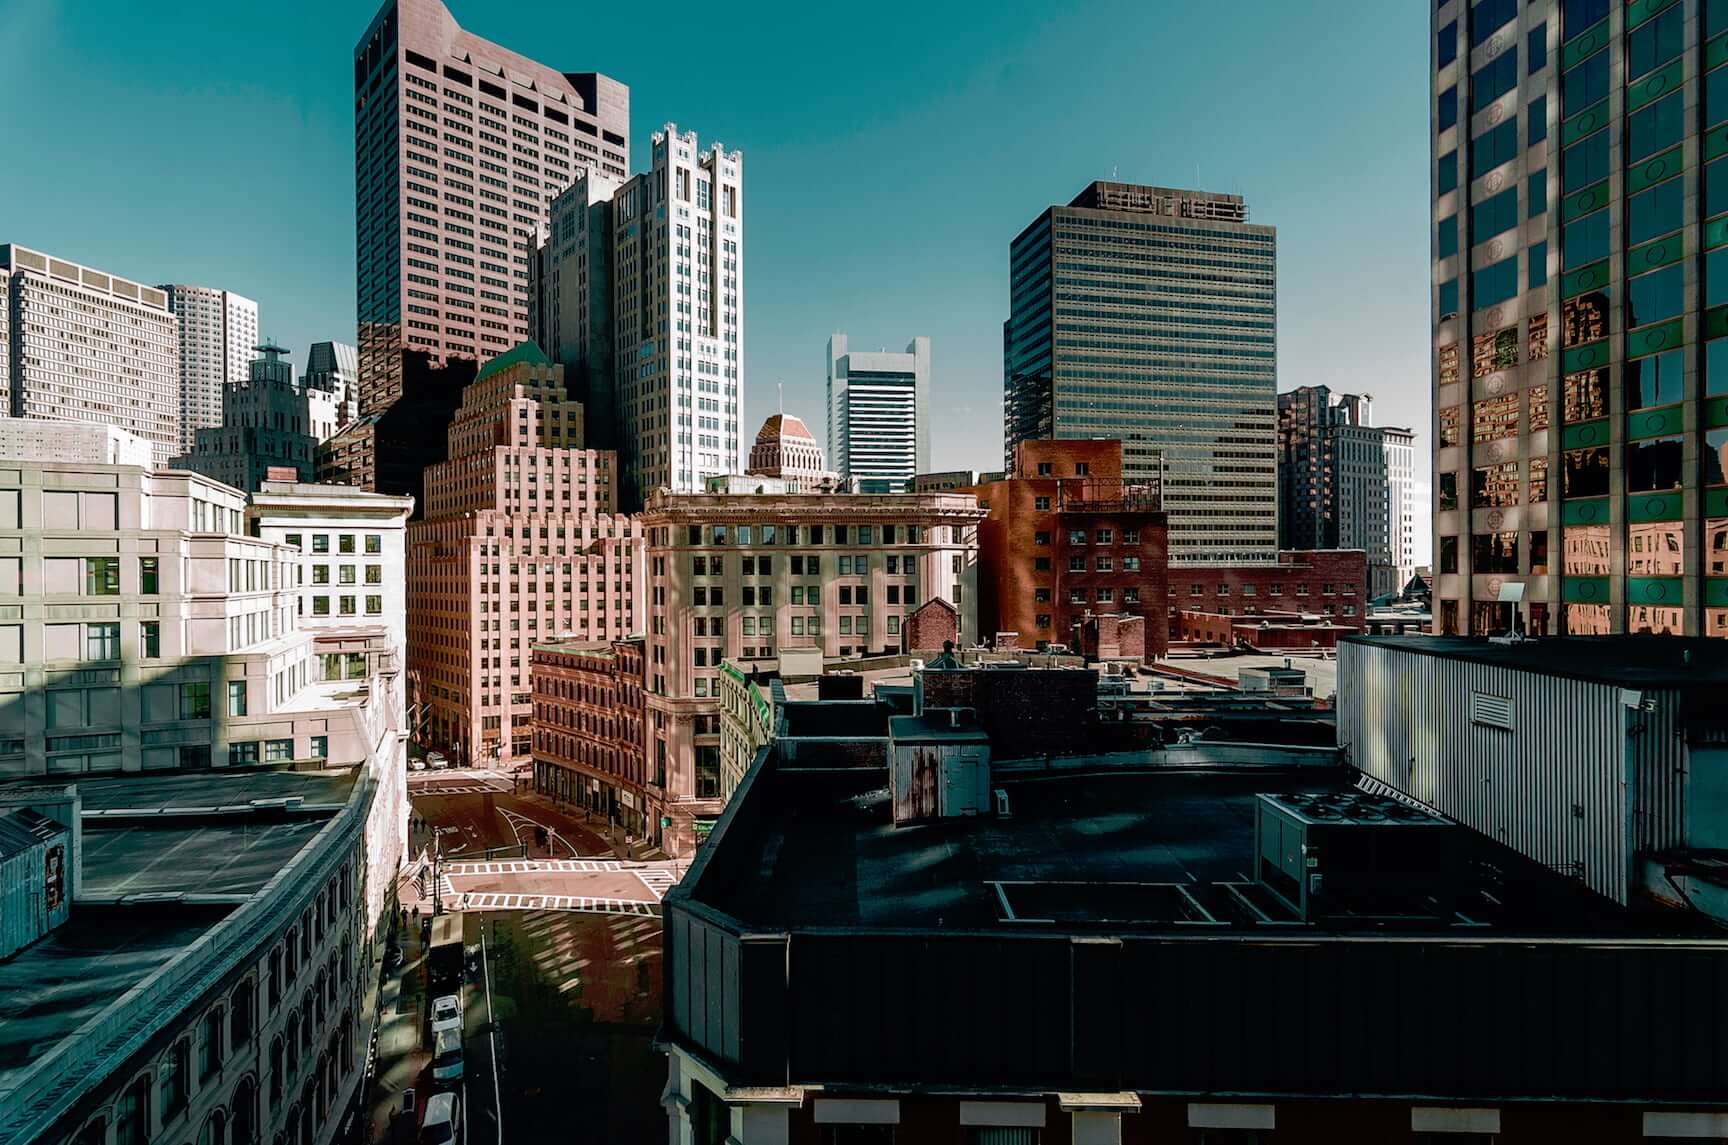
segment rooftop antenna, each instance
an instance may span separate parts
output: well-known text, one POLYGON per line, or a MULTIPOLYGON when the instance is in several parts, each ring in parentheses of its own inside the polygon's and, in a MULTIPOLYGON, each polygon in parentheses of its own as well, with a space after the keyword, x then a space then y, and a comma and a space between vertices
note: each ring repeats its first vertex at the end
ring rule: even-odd
POLYGON ((778 412, 783 415, 783 381, 777 381, 778 401, 778 412))
POLYGON ((1111 173, 1111 181, 1118 181, 1118 174, 1119 166, 1113 163, 1111 173))

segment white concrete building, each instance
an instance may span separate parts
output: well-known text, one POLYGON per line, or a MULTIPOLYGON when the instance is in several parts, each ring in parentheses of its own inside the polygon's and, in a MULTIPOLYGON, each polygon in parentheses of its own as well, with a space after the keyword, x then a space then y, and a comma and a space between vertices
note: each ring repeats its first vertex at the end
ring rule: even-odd
POLYGON ((740 419, 743 396, 743 233, 742 154, 715 143, 701 150, 694 132, 679 134, 674 124, 652 135, 650 170, 627 181, 613 195, 612 335, 626 509, 641 505, 653 489, 699 492, 706 477, 738 472, 742 467, 740 419))
POLYGON ((87 422, 43 418, 31 419, 0 417, 0 459, 38 462, 71 461, 152 467, 153 447, 151 442, 116 426, 87 422))
POLYGON ((180 381, 180 452, 190 451, 195 446, 197 429, 222 426, 224 415, 224 390, 229 384, 245 382, 249 375, 249 365, 260 340, 257 302, 226 290, 181 284, 166 284, 159 288, 166 293, 169 307, 179 320, 178 364, 180 381))
POLYGON ((1414 575, 1418 563, 1415 555, 1416 533, 1415 512, 1416 508, 1414 432, 1407 428, 1382 427, 1387 493, 1390 545, 1390 565, 1395 574, 1396 583, 1383 590, 1379 584, 1372 585, 1371 592, 1401 591, 1414 575))
MULTIPOLYGON (((373 493, 348 486, 269 480, 251 497, 247 512, 251 534, 291 549, 291 585, 296 595, 295 614, 303 628, 331 634, 352 633, 360 627, 382 627, 399 662, 406 663, 406 523, 414 507, 414 498, 373 493)), ((398 710, 405 705, 405 675, 398 674, 394 683, 398 710)))
POLYGON ((296 381, 292 363, 282 357, 282 347, 267 343, 255 347, 261 355, 249 364, 247 379, 223 386, 221 425, 198 430, 193 451, 172 461, 173 467, 194 471, 246 491, 257 490, 271 468, 292 467, 301 480, 311 480, 316 474, 318 445, 333 436, 338 430, 338 397, 336 391, 296 381))
POLYGON ((164 291, 13 244, 0 244, 0 278, 6 279, 9 414, 15 417, 64 419, 116 425, 152 442, 156 463, 166 463, 180 448, 179 353, 178 325, 164 291))
POLYGON ((357 417, 358 358, 356 346, 340 342, 322 341, 311 344, 301 384, 304 389, 330 392, 335 405, 335 424, 339 430, 357 417))
POLYGON ((922 336, 914 338, 904 353, 849 351, 846 333, 836 333, 829 339, 827 357, 828 434, 830 458, 841 477, 853 480, 861 493, 911 492, 915 475, 929 470, 928 394, 930 377, 930 339, 922 336))

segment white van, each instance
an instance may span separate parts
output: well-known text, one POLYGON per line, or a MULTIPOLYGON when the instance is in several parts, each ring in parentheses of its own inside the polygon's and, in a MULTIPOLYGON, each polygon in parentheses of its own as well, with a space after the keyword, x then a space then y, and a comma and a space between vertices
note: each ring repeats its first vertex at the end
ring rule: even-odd
POLYGON ((448 758, 442 753, 437 751, 428 751, 425 758, 430 767, 434 769, 443 769, 449 766, 448 758))
POLYGON ((463 1044, 460 1029, 447 1028, 436 1033, 435 1050, 432 1064, 433 1076, 436 1081, 455 1081, 463 1078, 463 1044))
POLYGON ((424 1119, 421 1126, 420 1139, 422 1145, 454 1145, 461 1140, 461 1127, 458 1115, 458 1096, 453 1093, 442 1093, 434 1096, 426 1103, 424 1119))

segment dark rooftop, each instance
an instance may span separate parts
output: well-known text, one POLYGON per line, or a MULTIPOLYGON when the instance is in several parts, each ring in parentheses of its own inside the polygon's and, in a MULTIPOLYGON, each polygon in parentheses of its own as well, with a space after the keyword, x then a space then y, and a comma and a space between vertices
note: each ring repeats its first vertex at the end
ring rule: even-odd
POLYGON ((211 809, 247 805, 253 801, 301 797, 308 804, 333 806, 345 803, 357 778, 357 771, 300 772, 266 769, 151 774, 146 773, 79 778, 76 783, 84 811, 191 809, 211 809))
POLYGON ((79 892, 80 901, 143 894, 164 894, 248 896, 263 888, 329 821, 322 817, 307 816, 292 819, 267 821, 215 820, 200 824, 160 824, 152 820, 118 821, 93 828, 87 823, 83 836, 84 877, 79 892))
POLYGON ((873 700, 838 701, 824 700, 820 701, 789 701, 779 709, 786 721, 785 736, 791 738, 823 737, 866 738, 887 738, 890 708, 873 700))
MULTIPOLYGON (((1353 772, 1312 766, 1225 773, 1171 769, 1003 781, 1013 815, 955 818, 896 828, 889 820, 886 790, 867 791, 775 771, 772 759, 735 798, 732 810, 680 892, 753 928, 788 929, 844 927, 1014 931, 1100 929, 1116 932, 1195 934, 1195 926, 1244 928, 1279 935, 1378 932, 1383 924, 1331 918, 1308 928, 1255 881, 1258 793, 1353 793, 1353 772)), ((1455 904, 1461 921, 1443 915, 1399 923, 1465 940, 1483 934, 1717 934, 1695 916, 1627 911, 1459 826, 1465 855, 1455 904)))
POLYGON ((225 916, 225 910, 104 908, 76 906, 68 922, 8 961, 0 961, 0 1091, 8 1088, 7 1079, 206 934, 225 916))
POLYGON ((1728 683, 1728 642, 1714 639, 1627 634, 1623 635, 1547 637, 1509 644, 1456 636, 1349 636, 1340 643, 1369 645, 1604 684, 1667 687, 1721 686, 1728 683))

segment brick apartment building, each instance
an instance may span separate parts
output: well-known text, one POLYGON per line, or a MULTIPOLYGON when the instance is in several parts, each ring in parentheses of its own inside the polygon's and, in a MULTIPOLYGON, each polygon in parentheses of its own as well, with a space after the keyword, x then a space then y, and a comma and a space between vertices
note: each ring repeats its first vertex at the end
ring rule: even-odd
MULTIPOLYGON (((1220 642, 1216 634, 1232 627, 1228 618, 1256 617, 1276 625, 1281 621, 1299 623, 1305 617, 1349 631, 1362 631, 1366 612, 1367 556, 1363 550, 1309 550, 1280 552, 1277 564, 1232 566, 1187 566, 1171 571, 1168 638, 1172 641, 1220 642)), ((1308 641, 1274 642, 1279 647, 1307 645, 1308 641)))
POLYGON ((645 763, 644 640, 637 636, 608 642, 550 641, 532 647, 531 670, 534 711, 533 736, 534 790, 579 807, 635 839, 659 842, 659 817, 649 812, 663 801, 665 767, 663 759, 652 769, 645 763))
POLYGON ((906 620, 927 602, 939 598, 955 606, 961 641, 976 640, 976 529, 983 515, 971 494, 670 494, 655 493, 640 520, 646 543, 646 573, 641 594, 646 600, 646 754, 651 766, 666 762, 664 849, 675 855, 689 853, 723 807, 719 721, 722 664, 774 660, 783 649, 815 649, 828 659, 900 650, 906 620))
MULTIPOLYGON (((980 586, 979 617, 983 634, 1015 633, 1013 642, 1023 648, 1042 648, 1052 643, 1078 647, 1078 630, 1092 615, 1162 615, 1166 610, 1168 531, 1155 486, 1124 481, 1120 440, 1025 440, 1014 447, 1013 468, 1000 479, 975 486, 980 508, 989 512, 979 529, 980 586)), ((1156 655, 1163 651, 1162 626, 1154 626, 1146 653, 1156 655)))
POLYGON ((408 587, 409 660, 418 738, 471 765, 527 764, 531 753, 532 704, 529 657, 533 645, 546 639, 617 640, 642 629, 636 587, 641 561, 640 532, 634 518, 616 512, 618 472, 614 452, 583 448, 582 406, 568 397, 562 367, 552 364, 529 342, 483 366, 463 395, 463 403, 448 431, 449 459, 426 470, 427 516, 409 528, 408 587))

